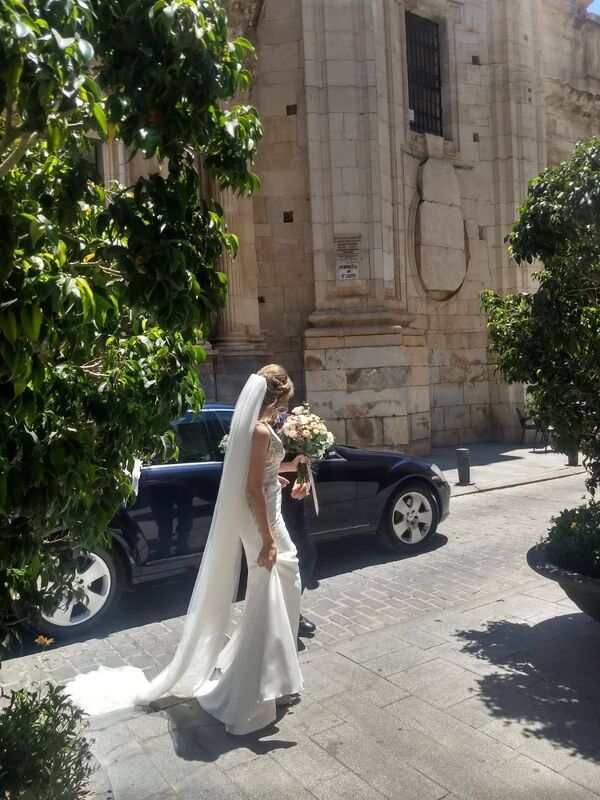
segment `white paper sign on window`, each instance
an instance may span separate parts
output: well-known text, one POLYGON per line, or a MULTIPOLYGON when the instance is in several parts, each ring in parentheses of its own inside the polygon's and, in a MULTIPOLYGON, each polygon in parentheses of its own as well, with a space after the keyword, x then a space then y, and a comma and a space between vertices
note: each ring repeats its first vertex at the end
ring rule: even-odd
POLYGON ((356 236, 340 236, 334 237, 335 247, 337 279, 342 282, 357 281, 361 279, 360 273, 361 257, 360 245, 361 241, 361 235, 356 236))

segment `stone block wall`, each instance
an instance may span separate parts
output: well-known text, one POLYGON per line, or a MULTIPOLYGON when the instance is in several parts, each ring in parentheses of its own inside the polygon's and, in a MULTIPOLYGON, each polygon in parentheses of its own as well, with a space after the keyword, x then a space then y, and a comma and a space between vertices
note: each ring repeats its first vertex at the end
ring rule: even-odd
POLYGON ((528 291, 530 271, 510 261, 505 242, 531 179, 549 163, 568 157, 577 139, 595 133, 600 119, 600 19, 586 14, 581 0, 265 0, 254 36, 259 55, 251 101, 259 108, 265 131, 256 166, 263 186, 252 202, 258 279, 257 300, 265 360, 284 362, 298 385, 297 396, 308 398, 342 440, 361 445, 426 451, 432 446, 520 436, 516 408, 524 404, 523 388, 497 385, 487 350, 486 321, 480 310, 480 292, 491 287, 502 292, 528 291), (439 23, 442 78, 443 136, 416 133, 410 128, 405 17, 407 11, 439 23), (352 241, 352 252, 339 248, 352 241))
POLYGON ((390 447, 423 455, 430 450, 430 412, 428 352, 424 333, 415 331, 362 330, 349 328, 337 330, 335 335, 325 329, 309 331, 306 336, 305 357, 306 385, 313 410, 326 419, 337 440, 352 445, 374 448, 390 447))
MULTIPOLYGON (((479 308, 480 292, 490 287, 502 292, 528 291, 531 271, 510 261, 505 243, 530 179, 545 167, 569 157, 577 141, 600 132, 600 17, 586 12, 587 0, 263 0, 227 0, 234 32, 250 35, 260 54, 250 100, 258 107, 265 131, 256 165, 263 189, 249 201, 213 189, 242 245, 237 259, 222 261, 230 282, 229 306, 217 319, 213 350, 202 376, 209 396, 234 400, 247 376, 260 362, 279 361, 287 366, 297 385, 297 398, 307 397, 328 420, 340 440, 371 447, 393 447, 426 453, 430 446, 496 438, 517 439, 520 433, 515 409, 524 403, 523 388, 497 385, 487 350, 486 322, 479 308), (442 82, 443 137, 410 131, 405 19, 406 10, 439 23, 442 82), (349 259, 339 248, 343 241, 356 243, 349 259)), ((113 144, 102 147, 104 178, 132 182, 155 166, 113 144)))
POLYGON ((598 135, 600 127, 598 116, 598 101, 600 97, 600 16, 586 13, 581 3, 577 14, 574 8, 575 3, 562 0, 548 0, 546 14, 541 15, 544 67, 544 98, 548 164, 557 164, 570 157, 573 148, 578 141, 598 135))
POLYGON ((256 170, 261 182, 261 191, 253 198, 258 279, 258 299, 261 329, 265 350, 263 360, 284 363, 296 383, 297 398, 305 397, 302 339, 309 315, 315 307, 306 138, 306 112, 300 0, 265 0, 255 37, 259 56, 251 100, 258 107, 264 130, 264 137, 259 146, 256 170))
POLYGON ((406 9, 442 22, 441 33, 447 54, 443 79, 447 84, 444 112, 444 139, 407 131, 402 156, 404 182, 405 236, 404 249, 406 264, 404 281, 407 309, 416 316, 415 324, 426 330, 430 372, 431 442, 433 446, 488 440, 496 435, 490 403, 493 379, 490 373, 485 320, 480 311, 480 292, 494 285, 491 263, 493 245, 498 236, 497 192, 494 184, 496 147, 494 143, 489 4, 485 2, 450 4, 442 0, 406 2, 406 9), (428 234, 431 246, 424 252, 422 227, 426 216, 430 217, 428 234), (454 235, 447 235, 450 224, 454 235))

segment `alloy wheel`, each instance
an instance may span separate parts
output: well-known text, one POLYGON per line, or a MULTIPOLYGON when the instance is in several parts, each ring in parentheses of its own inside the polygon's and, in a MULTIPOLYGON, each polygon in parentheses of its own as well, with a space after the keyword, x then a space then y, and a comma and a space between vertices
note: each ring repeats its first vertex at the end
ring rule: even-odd
POLYGON ((401 541, 409 545, 415 545, 421 543, 430 531, 434 516, 431 502, 425 495, 418 491, 411 490, 399 496, 392 510, 391 526, 395 536, 401 541))
POLYGON ((78 588, 83 589, 84 595, 83 599, 73 599, 62 604, 51 614, 42 614, 43 619, 54 626, 67 628, 76 626, 96 616, 105 605, 109 597, 112 585, 112 576, 109 566, 101 556, 94 552, 80 558, 75 576, 74 585, 78 588))

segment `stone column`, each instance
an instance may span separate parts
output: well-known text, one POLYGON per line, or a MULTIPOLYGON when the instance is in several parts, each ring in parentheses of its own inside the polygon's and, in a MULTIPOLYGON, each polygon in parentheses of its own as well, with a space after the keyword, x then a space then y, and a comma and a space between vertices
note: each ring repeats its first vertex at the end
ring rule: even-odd
MULTIPOLYGON (((540 50, 540 18, 541 10, 537 1, 497 0, 490 6, 490 63, 494 64, 492 75, 492 94, 493 174, 496 187, 496 202, 494 210, 494 224, 490 232, 490 263, 494 288, 503 294, 529 290, 530 270, 526 264, 517 265, 507 254, 505 239, 518 215, 518 208, 526 195, 528 182, 546 166, 544 113, 543 108, 542 56, 540 50)), ((521 436, 516 409, 525 407, 525 391, 523 387, 491 384, 491 404, 492 424, 504 441, 516 441, 521 436)))
POLYGON ((261 358, 262 342, 260 331, 257 286, 257 267, 255 247, 253 209, 251 201, 247 198, 238 196, 228 190, 222 191, 215 187, 212 193, 214 198, 221 206, 230 231, 238 236, 239 248, 236 256, 224 252, 220 265, 228 280, 228 294, 226 307, 217 314, 216 334, 213 338, 215 353, 216 398, 221 401, 230 401, 236 398, 248 375, 257 369, 261 358))
POLYGON ((400 19, 397 4, 386 0, 364 0, 352 4, 342 0, 317 0, 302 4, 310 187, 316 308, 305 333, 305 372, 308 397, 316 412, 325 417, 340 440, 363 446, 403 448, 426 454, 430 447, 430 414, 428 353, 424 332, 411 327, 415 321, 406 311, 406 299, 401 296, 402 256, 400 220, 403 216, 403 187, 399 187, 401 165, 398 115, 405 113, 392 87, 403 82, 403 74, 397 70, 402 57, 398 48, 400 19))
MULTIPOLYGON (((228 190, 220 190, 211 180, 210 193, 222 207, 229 231, 237 235, 240 244, 236 257, 224 253, 220 265, 228 280, 228 295, 226 307, 218 313, 215 334, 213 338, 214 394, 218 402, 234 401, 250 373, 257 370, 262 360, 262 341, 259 318, 253 206, 251 199, 237 195, 228 190)), ((223 0, 228 16, 229 40, 242 36, 252 40, 264 0, 223 0)), ((235 99, 244 102, 242 98, 235 99)))

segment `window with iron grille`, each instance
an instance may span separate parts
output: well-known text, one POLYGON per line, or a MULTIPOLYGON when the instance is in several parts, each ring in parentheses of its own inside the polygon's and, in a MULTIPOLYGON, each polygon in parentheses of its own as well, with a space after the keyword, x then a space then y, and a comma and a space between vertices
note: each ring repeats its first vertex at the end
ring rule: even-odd
POLYGON ((442 115, 442 91, 441 68, 440 33, 439 24, 406 11, 406 28, 409 98, 409 115, 410 129, 416 132, 423 132, 443 136, 442 115))

